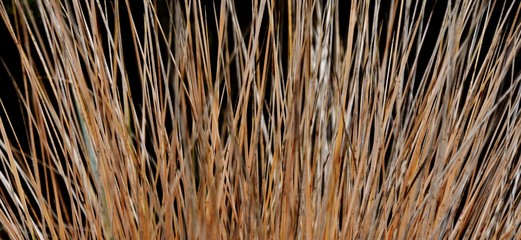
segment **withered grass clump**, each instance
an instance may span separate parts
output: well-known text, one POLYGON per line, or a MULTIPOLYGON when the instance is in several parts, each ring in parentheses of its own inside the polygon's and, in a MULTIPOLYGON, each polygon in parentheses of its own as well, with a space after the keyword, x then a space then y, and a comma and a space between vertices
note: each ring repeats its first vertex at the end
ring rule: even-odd
POLYGON ((518 53, 521 42, 520 4, 515 1, 349 1, 290 1, 256 0, 245 5, 243 1, 81 1, 11 1, 0 1, 0 15, 15 44, 20 61, 20 69, 8 69, 12 77, 2 79, 2 85, 15 84, 18 102, 2 100, 0 126, 0 232, 14 239, 217 239, 297 239, 457 239, 464 238, 521 239, 521 140, 521 91, 518 53), (11 111, 13 105, 19 104, 19 113, 11 111))

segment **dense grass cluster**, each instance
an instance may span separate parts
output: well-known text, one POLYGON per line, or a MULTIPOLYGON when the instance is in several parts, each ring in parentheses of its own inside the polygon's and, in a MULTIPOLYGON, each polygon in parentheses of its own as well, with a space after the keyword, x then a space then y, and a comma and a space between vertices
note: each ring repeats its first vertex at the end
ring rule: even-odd
POLYGON ((16 101, 1 99, 0 138, 0 232, 14 239, 188 239, 273 239, 302 238, 311 239, 437 239, 482 238, 521 239, 521 92, 518 54, 521 42, 520 4, 515 1, 412 1, 269 0, 237 1, 133 1, 129 0, 49 1, 0 0, 1 23, 14 41, 18 69, 4 65, 11 75, 0 81, 16 86, 16 101))

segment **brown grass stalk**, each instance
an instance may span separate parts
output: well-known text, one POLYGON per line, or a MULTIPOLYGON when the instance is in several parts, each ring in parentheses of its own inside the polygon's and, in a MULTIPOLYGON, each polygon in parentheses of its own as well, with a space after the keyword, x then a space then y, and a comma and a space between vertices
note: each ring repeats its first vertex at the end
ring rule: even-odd
POLYGON ((350 1, 290 1, 256 0, 247 3, 229 0, 217 1, 53 1, 12 0, 0 2, 0 16, 19 57, 19 69, 10 69, 6 83, 14 84, 19 113, 4 107, 15 104, 0 97, 3 111, 0 120, 0 232, 13 239, 236 239, 298 238, 303 239, 521 239, 520 175, 521 93, 518 51, 521 45, 520 4, 515 1, 350 1))

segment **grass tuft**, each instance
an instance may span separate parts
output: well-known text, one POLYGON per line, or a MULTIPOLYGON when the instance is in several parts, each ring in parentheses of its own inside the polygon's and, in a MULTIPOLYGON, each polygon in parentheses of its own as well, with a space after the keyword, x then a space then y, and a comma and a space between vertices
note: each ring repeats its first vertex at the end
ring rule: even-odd
POLYGON ((236 1, 98 1, 44 1, 14 0, 0 2, 1 23, 13 44, 18 59, 14 68, 5 57, 2 64, 9 74, 3 80, 14 85, 17 104, 0 97, 2 109, 0 125, 0 232, 13 239, 211 239, 215 238, 392 239, 521 238, 521 160, 521 79, 518 54, 521 44, 520 4, 516 1, 313 1, 276 1, 272 0, 236 1))

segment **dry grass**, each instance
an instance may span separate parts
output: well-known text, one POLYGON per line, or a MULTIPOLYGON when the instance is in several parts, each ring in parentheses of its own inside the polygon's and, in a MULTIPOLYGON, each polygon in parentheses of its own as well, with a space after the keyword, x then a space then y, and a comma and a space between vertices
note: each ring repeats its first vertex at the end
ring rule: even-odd
POLYGON ((32 13, 26 0, 0 1, 0 14, 19 50, 23 78, 11 80, 17 84, 26 129, 12 128, 11 113, 5 111, 0 126, 0 222, 4 232, 14 239, 69 239, 102 238, 127 239, 303 238, 310 239, 388 239, 521 238, 520 150, 521 142, 521 76, 514 65, 521 41, 518 1, 450 1, 436 13, 423 1, 353 1, 347 6, 339 1, 294 1, 254 0, 250 9, 239 9, 232 0, 204 6, 198 1, 168 3, 152 1, 135 2, 128 1, 38 1, 37 14, 32 13))

